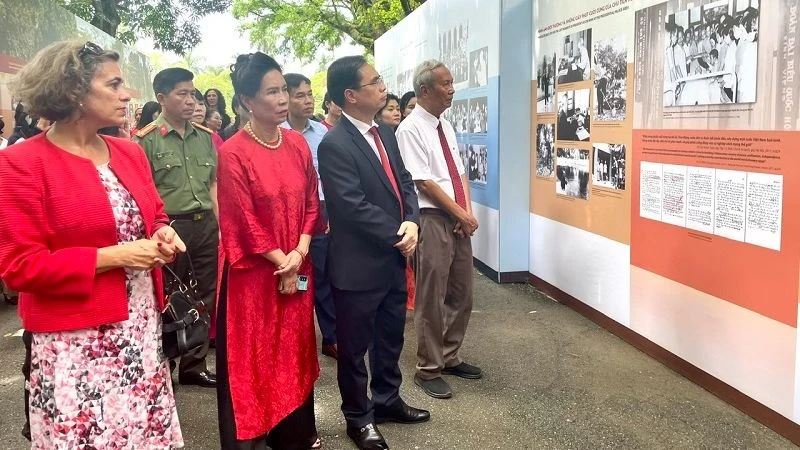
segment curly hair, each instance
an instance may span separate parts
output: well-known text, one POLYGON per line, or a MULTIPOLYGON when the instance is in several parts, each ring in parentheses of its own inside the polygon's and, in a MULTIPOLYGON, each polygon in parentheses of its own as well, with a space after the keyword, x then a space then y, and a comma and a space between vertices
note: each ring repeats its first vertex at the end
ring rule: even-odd
POLYGON ((100 65, 107 62, 119 62, 119 54, 113 51, 105 50, 90 42, 72 41, 60 41, 52 44, 39 51, 28 64, 23 67, 11 84, 12 93, 27 106, 28 113, 54 122, 70 118, 80 106, 82 100, 90 90, 92 81, 100 65))

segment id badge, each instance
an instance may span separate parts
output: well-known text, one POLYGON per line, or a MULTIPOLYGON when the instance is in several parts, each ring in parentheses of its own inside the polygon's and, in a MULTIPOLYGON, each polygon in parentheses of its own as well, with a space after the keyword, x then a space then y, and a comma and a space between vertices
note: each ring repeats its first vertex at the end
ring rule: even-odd
POLYGON ((298 290, 301 291, 307 291, 308 289, 308 276, 304 275, 298 275, 298 290))

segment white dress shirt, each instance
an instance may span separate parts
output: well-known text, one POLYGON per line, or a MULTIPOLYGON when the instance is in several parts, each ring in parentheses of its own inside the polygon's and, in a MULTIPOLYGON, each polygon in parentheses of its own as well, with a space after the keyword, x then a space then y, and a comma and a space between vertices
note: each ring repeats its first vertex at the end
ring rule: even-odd
MULTIPOLYGON (((419 103, 401 123, 397 130, 396 134, 400 150, 405 166, 415 181, 430 180, 434 182, 448 195, 455 201, 453 185, 443 151, 437 128, 441 122, 444 134, 459 175, 465 175, 465 169, 457 145, 456 135, 452 126, 447 120, 438 118, 429 113, 419 103)), ((418 191, 420 208, 439 208, 436 204, 424 194, 418 191)), ((460 179, 454 181, 461 183, 460 179)))
MULTIPOLYGON (((372 124, 368 124, 357 119, 356 119, 344 112, 342 112, 343 116, 347 118, 359 131, 363 135, 365 139, 372 149, 379 161, 381 161, 381 157, 373 136, 370 132, 371 127, 377 127, 377 125, 373 119, 372 124)), ((382 144, 385 150, 385 145, 382 144)), ((388 159, 388 153, 387 156, 388 159)))

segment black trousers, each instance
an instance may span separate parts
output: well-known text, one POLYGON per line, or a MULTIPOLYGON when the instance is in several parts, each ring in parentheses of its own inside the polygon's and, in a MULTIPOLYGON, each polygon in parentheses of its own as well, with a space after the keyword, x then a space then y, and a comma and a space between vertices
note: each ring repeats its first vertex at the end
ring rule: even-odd
MULTIPOLYGON (((195 289, 199 298, 206 306, 206 311, 210 314, 214 307, 217 283, 219 230, 216 218, 211 211, 205 211, 201 220, 186 219, 182 216, 172 217, 173 221, 172 226, 187 246, 187 252, 194 270, 193 277, 197 284, 195 289)), ((208 352, 208 344, 181 357, 179 368, 179 374, 190 373, 198 373, 207 370, 206 361, 206 356, 208 352)), ((184 255, 179 255, 170 266, 183 281, 188 284, 190 280, 190 270, 189 259, 184 255)), ((173 282, 172 277, 166 272, 164 278, 165 289, 169 290, 173 282)))
POLYGON ((377 290, 363 291, 350 291, 333 288, 333 294, 336 311, 338 357, 337 361, 338 383, 342 400, 342 410, 348 426, 360 428, 374 421, 374 407, 390 406, 400 399, 399 393, 402 377, 398 364, 404 341, 407 294, 405 267, 399 264, 386 269, 393 272, 392 282, 377 290), (367 395, 368 375, 364 357, 370 348, 371 381, 369 386, 373 398, 367 395))
POLYGON ((227 276, 228 268, 227 263, 223 269, 217 316, 217 380, 218 421, 221 450, 228 450, 290 450, 306 450, 311 447, 318 436, 315 423, 313 390, 305 402, 275 426, 267 435, 251 440, 236 440, 236 423, 233 409, 227 361, 228 357, 227 334, 227 276))

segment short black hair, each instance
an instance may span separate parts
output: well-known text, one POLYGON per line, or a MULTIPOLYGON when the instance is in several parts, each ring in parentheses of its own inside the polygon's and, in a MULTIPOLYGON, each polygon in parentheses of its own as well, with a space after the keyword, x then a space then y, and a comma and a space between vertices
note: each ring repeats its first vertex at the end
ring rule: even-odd
POLYGON ((399 98, 395 95, 391 93, 388 93, 385 105, 381 109, 378 113, 379 115, 389 104, 389 102, 393 100, 397 102, 399 107, 399 98))
POLYGON ((306 83, 310 86, 312 82, 308 78, 301 74, 293 73, 284 74, 284 78, 287 84, 287 87, 290 93, 294 90, 298 88, 302 83, 306 83))
POLYGON ((365 57, 360 55, 356 55, 336 59, 329 67, 327 73, 327 89, 334 103, 344 108, 345 103, 345 91, 348 89, 356 89, 361 82, 361 75, 359 72, 362 67, 368 63, 365 57))
POLYGON ((196 88, 194 90, 194 96, 196 100, 200 102, 204 102, 204 97, 200 90, 196 88))
POLYGON ((192 72, 183 68, 174 67, 162 70, 156 74, 153 80, 153 87, 155 95, 162 94, 169 94, 181 82, 193 81, 194 76, 192 72))
POLYGON ((267 73, 273 70, 276 70, 282 73, 282 69, 275 59, 261 52, 238 55, 236 62, 231 68, 231 78, 235 94, 250 97, 254 97, 260 88, 262 78, 267 73))

